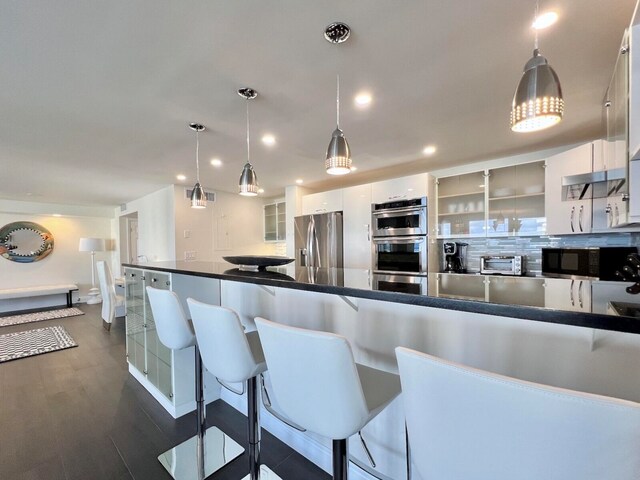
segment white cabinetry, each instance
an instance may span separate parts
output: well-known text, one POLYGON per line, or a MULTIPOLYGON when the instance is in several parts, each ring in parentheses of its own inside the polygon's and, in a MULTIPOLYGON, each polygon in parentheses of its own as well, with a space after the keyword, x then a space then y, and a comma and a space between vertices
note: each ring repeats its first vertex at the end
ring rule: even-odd
POLYGON ((284 242, 286 239, 286 203, 283 201, 280 202, 264 205, 264 235, 263 237, 265 242, 284 242))
POLYGON ((305 195, 302 200, 302 214, 305 215, 331 212, 336 211, 341 211, 343 207, 342 189, 305 195))
POLYGON ((370 236, 371 232, 371 184, 367 184, 343 189, 342 193, 343 205, 343 254, 345 268, 367 269, 371 269, 371 240, 370 236))
POLYGON ((428 174, 425 173, 378 182, 372 184, 372 203, 384 203, 395 200, 400 200, 424 197, 427 197, 428 174))
POLYGON ((562 279, 544 278, 545 286, 545 307, 550 308, 572 311, 578 311, 591 312, 591 282, 587 280, 562 279))
POLYGON ((586 233, 591 232, 592 222, 592 199, 563 201, 562 192, 562 177, 592 172, 594 143, 588 143, 553 156, 548 159, 545 174, 545 209, 547 220, 547 233, 552 235, 586 233))

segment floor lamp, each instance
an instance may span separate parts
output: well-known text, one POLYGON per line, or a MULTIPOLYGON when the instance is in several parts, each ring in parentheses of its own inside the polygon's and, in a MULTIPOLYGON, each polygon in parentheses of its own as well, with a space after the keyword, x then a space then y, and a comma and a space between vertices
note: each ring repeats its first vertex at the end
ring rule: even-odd
POLYGON ((99 290, 96 286, 95 273, 95 252, 100 251, 105 251, 105 240, 100 238, 80 238, 79 245, 79 252, 91 252, 92 286, 88 293, 89 297, 86 303, 89 304, 96 304, 101 303, 102 300, 100 296, 99 290))

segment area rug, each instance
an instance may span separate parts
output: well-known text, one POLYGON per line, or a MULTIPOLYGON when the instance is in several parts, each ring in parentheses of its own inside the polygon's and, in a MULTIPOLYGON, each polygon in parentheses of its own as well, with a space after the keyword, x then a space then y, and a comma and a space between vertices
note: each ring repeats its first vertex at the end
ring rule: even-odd
POLYGON ((84 315, 84 312, 79 309, 74 307, 75 308, 67 308, 38 312, 0 317, 0 327, 5 326, 28 323, 47 320, 76 316, 80 315, 84 315))
POLYGON ((78 346, 74 340, 62 326, 56 325, 37 329, 0 335, 0 363, 22 358, 56 351, 78 346))

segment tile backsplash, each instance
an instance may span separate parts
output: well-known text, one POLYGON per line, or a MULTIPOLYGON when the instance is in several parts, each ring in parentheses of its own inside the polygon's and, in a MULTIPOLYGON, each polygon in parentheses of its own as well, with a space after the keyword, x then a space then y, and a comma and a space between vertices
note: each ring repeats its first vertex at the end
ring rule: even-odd
POLYGON ((467 267, 469 272, 478 272, 480 268, 480 255, 522 255, 526 256, 525 262, 527 275, 541 274, 541 248, 546 247, 578 247, 623 246, 640 246, 640 232, 633 233, 615 233, 559 236, 527 237, 473 238, 438 240, 439 256, 440 262, 439 271, 444 268, 443 263, 442 246, 444 242, 449 241, 468 243, 467 256, 467 267))

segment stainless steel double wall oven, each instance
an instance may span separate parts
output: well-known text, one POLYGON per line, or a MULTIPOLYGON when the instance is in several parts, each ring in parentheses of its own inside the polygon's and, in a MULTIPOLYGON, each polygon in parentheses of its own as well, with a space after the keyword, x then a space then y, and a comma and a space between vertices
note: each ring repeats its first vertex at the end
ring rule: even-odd
POLYGON ((374 273, 375 288, 386 290, 403 291, 414 293, 426 293, 427 258, 428 242, 427 199, 424 197, 410 200, 402 200, 372 205, 372 262, 374 273))

